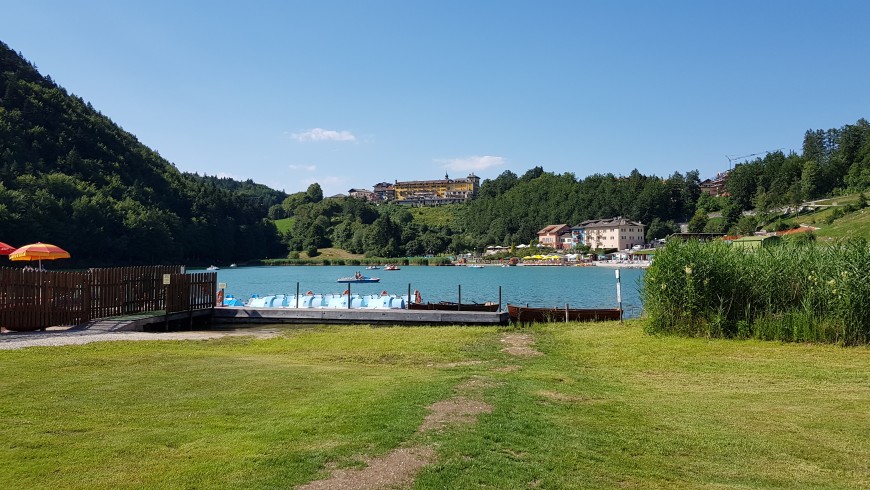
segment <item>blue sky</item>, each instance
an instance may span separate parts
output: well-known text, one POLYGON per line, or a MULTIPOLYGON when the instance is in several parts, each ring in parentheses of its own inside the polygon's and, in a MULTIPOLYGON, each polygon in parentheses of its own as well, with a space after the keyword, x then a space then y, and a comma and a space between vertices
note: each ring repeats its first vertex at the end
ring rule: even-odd
POLYGON ((806 129, 829 129, 870 117, 870 1, 417 1, 241 2, 0 0, 3 17, 0 39, 65 88, 84 99, 182 170, 252 180, 293 193, 317 181, 328 196, 355 187, 371 188, 377 182, 477 175, 491 179, 507 169, 520 174, 537 165, 554 172, 629 174, 633 169, 662 176, 698 168, 703 179, 729 167, 726 155, 741 156, 779 148, 799 151, 806 129))

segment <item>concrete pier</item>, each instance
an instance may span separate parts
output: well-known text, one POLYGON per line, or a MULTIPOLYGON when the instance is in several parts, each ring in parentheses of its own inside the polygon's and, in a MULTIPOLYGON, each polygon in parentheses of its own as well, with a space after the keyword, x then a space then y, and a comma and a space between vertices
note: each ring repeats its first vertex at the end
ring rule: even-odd
POLYGON ((474 312, 435 310, 373 309, 338 309, 320 308, 306 309, 284 308, 254 308, 218 307, 214 309, 213 324, 235 324, 248 323, 271 324, 363 324, 398 325, 507 325, 509 321, 508 312, 474 312))

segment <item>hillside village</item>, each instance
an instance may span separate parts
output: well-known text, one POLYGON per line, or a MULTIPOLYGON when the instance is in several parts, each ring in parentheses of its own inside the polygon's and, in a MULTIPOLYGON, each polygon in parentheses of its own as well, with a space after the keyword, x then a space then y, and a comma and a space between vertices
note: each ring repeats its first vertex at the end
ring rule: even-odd
POLYGON ((392 184, 383 182, 374 185, 371 191, 365 189, 353 188, 348 191, 349 197, 359 198, 371 202, 394 202, 398 204, 414 206, 434 206, 467 202, 477 196, 480 189, 480 178, 471 172, 466 178, 450 179, 449 174, 445 174, 444 179, 412 181, 396 181, 392 184))

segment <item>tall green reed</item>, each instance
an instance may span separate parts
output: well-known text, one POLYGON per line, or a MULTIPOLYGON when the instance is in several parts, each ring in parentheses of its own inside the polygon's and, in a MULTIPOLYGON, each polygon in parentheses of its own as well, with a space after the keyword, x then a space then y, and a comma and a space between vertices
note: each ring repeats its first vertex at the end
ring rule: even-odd
POLYGON ((786 243, 758 249, 745 249, 722 242, 700 243, 696 241, 674 242, 659 250, 645 277, 642 293, 650 332, 713 337, 752 337, 771 340, 831 342, 851 345, 869 343, 870 335, 870 249, 864 240, 853 240, 834 244, 786 243))

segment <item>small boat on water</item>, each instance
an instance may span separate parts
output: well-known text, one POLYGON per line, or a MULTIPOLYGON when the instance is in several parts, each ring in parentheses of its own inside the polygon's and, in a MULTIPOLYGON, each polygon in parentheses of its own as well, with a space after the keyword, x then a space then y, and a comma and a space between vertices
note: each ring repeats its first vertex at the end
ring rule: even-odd
POLYGON ((383 266, 385 267, 382 269, 386 271, 391 271, 400 270, 400 267, 396 265, 392 264, 391 264, 383 266))
POLYGON ((220 268, 214 265, 210 265, 210 266, 206 268, 206 270, 211 271, 215 271, 220 270, 220 268))
POLYGON ((454 302, 449 302, 443 301, 436 303, 418 303, 412 302, 408 304, 408 309, 415 310, 432 310, 455 311, 467 311, 490 312, 494 312, 498 311, 500 305, 498 303, 490 302, 481 304, 479 303, 463 303, 459 304, 454 302))
POLYGON ((620 320, 621 316, 621 311, 617 308, 580 309, 576 308, 561 308, 555 307, 551 308, 529 307, 508 304, 507 309, 512 322, 519 323, 549 322, 588 321, 603 321, 620 320))
POLYGON ((376 266, 368 266, 367 265, 366 270, 377 270, 381 268, 377 266, 376 266))
POLYGON ((351 277, 342 277, 337 280, 338 283, 376 283, 380 281, 380 278, 375 277, 361 276, 353 276, 351 277))
POLYGON ((479 269, 485 268, 484 267, 483 265, 475 264, 470 264, 465 267, 479 269))

